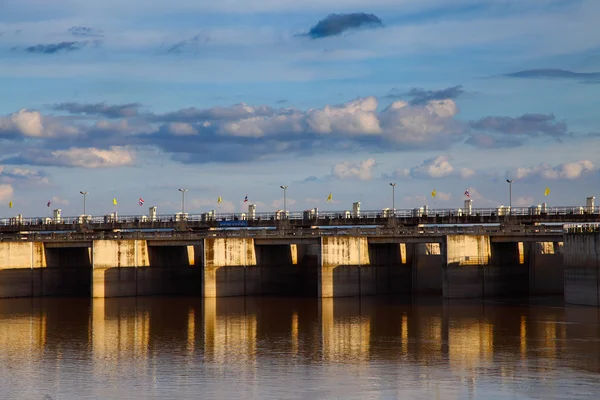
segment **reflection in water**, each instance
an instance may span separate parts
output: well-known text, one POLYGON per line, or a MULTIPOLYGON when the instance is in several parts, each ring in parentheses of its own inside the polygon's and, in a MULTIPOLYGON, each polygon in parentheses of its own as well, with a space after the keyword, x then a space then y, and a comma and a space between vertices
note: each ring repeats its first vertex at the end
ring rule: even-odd
POLYGON ((478 302, 408 301, 386 298, 314 300, 310 299, 232 298, 209 299, 156 297, 131 299, 29 299, 0 301, 0 398, 23 399, 42 399, 47 395, 55 399, 116 398, 127 399, 150 398, 229 398, 272 399, 352 398, 363 399, 402 398, 478 399, 547 398, 590 398, 600 390, 600 314, 598 309, 539 305, 516 305, 478 302))

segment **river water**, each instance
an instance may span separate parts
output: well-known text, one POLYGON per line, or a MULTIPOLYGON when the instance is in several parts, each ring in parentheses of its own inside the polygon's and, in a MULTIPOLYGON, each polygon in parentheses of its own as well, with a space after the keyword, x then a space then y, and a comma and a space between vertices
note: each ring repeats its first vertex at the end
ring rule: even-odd
POLYGON ((182 297, 148 297, 98 300, 49 298, 0 300, 0 398, 37 400, 122 399, 517 399, 587 399, 600 398, 600 310, 596 308, 566 307, 559 300, 547 299, 501 302, 420 300, 379 297, 317 300, 297 298, 223 298, 206 300, 182 297))

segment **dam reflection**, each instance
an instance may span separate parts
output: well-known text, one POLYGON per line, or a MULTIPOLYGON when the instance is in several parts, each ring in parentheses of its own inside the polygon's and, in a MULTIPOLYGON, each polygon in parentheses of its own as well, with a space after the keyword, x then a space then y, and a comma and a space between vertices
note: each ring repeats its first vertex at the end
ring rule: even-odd
MULTIPOLYGON (((594 308, 530 305, 484 304, 480 302, 406 301, 390 298, 347 299, 233 298, 208 299, 156 297, 152 298, 100 299, 25 299, 0 301, 0 363, 19 373, 20 380, 13 388, 27 392, 27 385, 36 382, 42 363, 46 372, 60 376, 72 368, 73 360, 77 360, 76 374, 96 376, 115 382, 133 375, 139 381, 153 386, 171 368, 182 365, 211 367, 210 377, 225 376, 232 371, 246 382, 254 382, 262 365, 269 362, 287 366, 302 365, 311 366, 328 365, 359 366, 352 373, 365 373, 374 363, 387 365, 391 374, 414 377, 415 385, 429 388, 433 392, 444 390, 449 378, 462 380, 469 389, 468 393, 456 393, 456 398, 473 395, 480 380, 492 377, 500 382, 515 382, 525 376, 542 381, 556 375, 559 368, 592 373, 600 373, 600 311, 594 308)), ((7 377, 0 374, 0 382, 6 382, 7 377)))

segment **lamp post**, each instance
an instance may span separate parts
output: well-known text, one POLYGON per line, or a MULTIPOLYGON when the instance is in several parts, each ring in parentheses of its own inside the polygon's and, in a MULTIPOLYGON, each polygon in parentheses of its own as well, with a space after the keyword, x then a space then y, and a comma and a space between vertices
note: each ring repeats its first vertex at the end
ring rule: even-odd
POLYGON ((83 214, 85 217, 86 213, 86 195, 89 193, 86 191, 80 191, 80 195, 81 193, 83 196, 83 214))
POLYGON ((515 180, 506 179, 506 181, 509 185, 509 215, 513 214, 512 213, 512 184, 514 181, 515 180))
POLYGON ((395 191, 396 183, 390 183, 390 185, 392 188, 392 216, 395 216, 395 191))
POLYGON ((283 189, 284 195, 284 205, 283 209, 284 215, 284 217, 285 219, 287 215, 286 214, 287 209, 286 200, 286 194, 288 186, 287 185, 283 186, 283 185, 279 187, 282 189, 283 189))
POLYGON ((182 188, 178 189, 182 194, 182 219, 185 212, 185 191, 186 193, 188 189, 180 189, 182 188))

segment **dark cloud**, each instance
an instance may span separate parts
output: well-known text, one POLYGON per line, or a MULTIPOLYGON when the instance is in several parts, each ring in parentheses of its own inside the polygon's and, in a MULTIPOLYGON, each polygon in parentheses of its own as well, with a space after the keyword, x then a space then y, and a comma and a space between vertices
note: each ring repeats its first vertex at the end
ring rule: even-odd
POLYGON ((307 177, 300 182, 305 183, 319 182, 319 178, 315 176, 309 176, 307 177))
POLYGON ((96 115, 103 116, 107 118, 125 118, 134 117, 139 115, 139 107, 142 106, 138 103, 133 103, 117 105, 108 105, 104 103, 88 104, 82 103, 66 102, 52 105, 48 108, 59 111, 66 111, 72 114, 96 115))
POLYGON ((440 90, 427 90, 419 88, 413 88, 406 94, 410 97, 412 97, 411 104, 424 104, 429 101, 436 100, 455 99, 461 96, 465 92, 461 85, 450 87, 440 90))
POLYGON ((52 44, 39 44, 32 46, 26 47, 25 51, 30 53, 47 54, 53 54, 61 52, 70 52, 80 50, 87 46, 91 44, 98 46, 101 44, 101 41, 94 40, 96 41, 66 41, 58 43, 52 44))
POLYGON ((480 149, 508 148, 512 148, 522 146, 524 143, 522 139, 515 137, 498 137, 488 134, 472 134, 469 138, 465 143, 480 149))
POLYGON ((177 111, 164 114, 158 114, 151 117, 152 120, 160 122, 196 122, 210 120, 224 121, 229 120, 235 120, 253 117, 263 117, 272 116, 276 111, 274 108, 264 105, 254 107, 241 103, 227 107, 215 107, 204 109, 193 107, 182 109, 177 111))
POLYGON ((569 135, 566 122, 558 122, 553 114, 525 114, 517 118, 502 116, 492 116, 481 119, 477 121, 472 121, 470 125, 475 130, 500 133, 510 135, 518 135, 535 136, 544 135, 557 138, 569 135))
POLYGON ((428 90, 420 88, 411 88, 408 92, 404 92, 396 88, 392 88, 383 98, 389 99, 412 98, 410 102, 413 105, 418 105, 426 103, 433 100, 438 100, 455 99, 461 96, 465 91, 461 85, 454 86, 439 90, 428 90))
POLYGON ((281 99, 276 102, 278 104, 283 104, 288 102, 288 100, 286 99, 281 99))
POLYGON ((0 183, 6 184, 10 184, 17 187, 21 187, 44 186, 49 184, 49 176, 46 172, 22 168, 4 169, 0 166, 0 183))
POLYGON ((181 41, 172 45, 167 48, 167 53, 172 54, 177 54, 181 53, 187 49, 198 49, 200 43, 206 44, 210 41, 210 37, 204 37, 200 34, 192 37, 192 38, 181 41))
POLYGON ((331 14, 322 20, 321 20, 304 35, 314 39, 322 38, 339 35, 346 31, 364 28, 376 28, 383 27, 383 23, 378 17, 373 14, 359 13, 352 13, 348 14, 331 14))
POLYGON ((93 28, 82 26, 75 26, 68 29, 69 33, 74 36, 79 37, 103 37, 103 35, 102 31, 93 28))
POLYGON ((570 79, 581 80, 586 83, 590 81, 596 81, 600 80, 600 72, 581 73, 558 69, 532 69, 530 70, 526 70, 505 74, 506 77, 521 78, 532 78, 555 79, 570 79))

